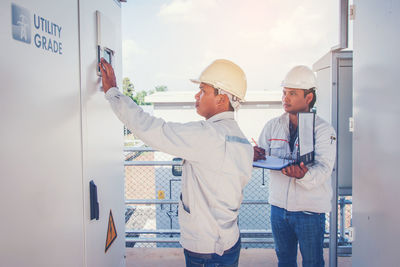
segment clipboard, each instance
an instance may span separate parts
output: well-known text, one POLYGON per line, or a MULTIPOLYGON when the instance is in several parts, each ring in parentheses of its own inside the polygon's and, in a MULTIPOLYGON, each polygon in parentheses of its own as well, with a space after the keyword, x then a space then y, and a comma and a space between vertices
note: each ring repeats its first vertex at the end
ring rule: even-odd
POLYGON ((308 164, 314 162, 315 138, 314 132, 315 130, 315 112, 299 112, 297 116, 298 116, 298 125, 297 129, 298 143, 298 147, 297 154, 294 159, 290 157, 281 158, 273 156, 267 156, 265 160, 260 160, 253 163, 253 167, 263 168, 273 170, 280 170, 290 165, 295 164, 300 164, 302 161, 304 164, 308 164))
POLYGON ((261 160, 253 162, 253 167, 263 168, 273 170, 280 170, 294 163, 295 161, 296 160, 284 159, 273 156, 266 156, 266 160, 261 160))
POLYGON ((298 112, 298 125, 297 129, 298 133, 298 153, 296 163, 304 162, 304 164, 308 164, 314 162, 315 140, 314 132, 315 130, 315 112, 298 112))

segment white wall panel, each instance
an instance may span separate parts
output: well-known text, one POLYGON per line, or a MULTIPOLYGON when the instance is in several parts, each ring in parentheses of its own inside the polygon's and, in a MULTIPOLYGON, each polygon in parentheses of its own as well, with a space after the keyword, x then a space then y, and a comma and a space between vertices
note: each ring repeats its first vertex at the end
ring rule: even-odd
POLYGON ((120 85, 121 60, 120 6, 117 1, 107 0, 98 2, 90 0, 72 1, 57 1, 43 0, 33 1, 15 0, 0 2, 0 33, 1 41, 0 66, 2 85, 2 96, 0 100, 1 129, 0 134, 0 198, 2 214, 0 256, 0 266, 105 266, 124 266, 124 181, 122 152, 123 136, 122 126, 113 113, 99 88, 100 80, 96 73, 96 10, 102 11, 115 25, 116 60, 115 65, 120 85), (100 220, 90 221, 89 180, 94 180, 97 185, 100 208, 100 220), (117 238, 105 254, 109 210, 112 210, 118 234, 117 238))
POLYGON ((120 28, 121 12, 119 4, 115 1, 79 0, 80 14, 81 68, 82 78, 81 82, 82 94, 82 109, 83 127, 82 131, 83 141, 83 182, 85 207, 86 263, 88 267, 109 266, 124 266, 125 244, 124 197, 123 136, 123 127, 112 111, 100 88, 100 77, 96 75, 97 55, 97 37, 96 10, 100 11, 102 15, 114 24, 115 29, 113 35, 116 46, 114 66, 119 85, 121 85, 122 48, 120 28), (100 220, 90 220, 89 183, 90 179, 94 181, 97 186, 100 211, 100 220), (109 215, 110 210, 112 210, 118 236, 105 254, 105 246, 109 215))
POLYGON ((353 244, 353 266, 399 266, 398 248, 400 217, 398 210, 400 181, 398 171, 399 147, 400 149, 399 134, 400 129, 399 118, 400 111, 399 98, 400 94, 399 87, 400 82, 399 67, 400 58, 399 49, 400 37, 399 33, 400 25, 400 1, 386 1, 358 0, 353 2, 356 8, 354 24, 354 77, 353 111, 354 117, 353 152, 353 220, 355 231, 355 240, 353 244))
POLYGON ((77 1, 23 0, 6 1, 0 1, 0 19, 1 59, 0 68, 1 76, 0 119, 1 123, 0 140, 0 174, 1 184, 0 189, 1 221, 0 233, 2 240, 0 247, 0 266, 83 266, 84 249, 82 185, 80 100, 78 28, 78 10, 77 1), (12 3, 25 10, 16 15, 20 21, 20 15, 29 15, 26 19, 29 25, 25 29, 32 39, 28 43, 13 39, 12 30, 12 3), (62 43, 62 54, 57 53, 35 46, 35 33, 62 43), (59 37, 35 28, 34 20, 35 16, 44 18, 48 21, 62 27, 59 37))

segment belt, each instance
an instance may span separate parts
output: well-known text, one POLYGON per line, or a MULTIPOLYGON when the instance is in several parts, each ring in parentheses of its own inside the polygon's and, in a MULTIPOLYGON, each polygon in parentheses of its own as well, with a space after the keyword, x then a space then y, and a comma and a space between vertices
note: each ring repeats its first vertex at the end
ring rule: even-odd
MULTIPOLYGON (((198 253, 190 251, 186 249, 184 249, 187 254, 192 257, 200 258, 205 259, 211 259, 215 253, 198 253)), ((241 239, 240 236, 237 242, 236 242, 234 246, 233 246, 229 249, 224 251, 224 255, 225 253, 229 253, 237 248, 241 243, 241 239)))

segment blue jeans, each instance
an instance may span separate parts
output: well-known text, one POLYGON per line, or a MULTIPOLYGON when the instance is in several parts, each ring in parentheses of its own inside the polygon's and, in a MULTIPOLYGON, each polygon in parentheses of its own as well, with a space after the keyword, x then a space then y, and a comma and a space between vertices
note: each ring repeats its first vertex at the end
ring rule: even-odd
POLYGON ((298 244, 299 244, 301 253, 303 260, 303 267, 324 267, 323 250, 323 246, 325 227, 325 213, 316 213, 304 211, 296 212, 291 212, 275 206, 271 206, 271 221, 272 231, 275 243, 275 249, 278 259, 278 267, 297 267, 297 256, 298 244))
POLYGON ((241 242, 240 237, 235 245, 231 248, 225 251, 223 255, 219 256, 218 254, 214 253, 209 254, 197 253, 189 251, 185 249, 184 250, 185 259, 186 263, 186 267, 237 267, 238 265, 241 246, 241 242))

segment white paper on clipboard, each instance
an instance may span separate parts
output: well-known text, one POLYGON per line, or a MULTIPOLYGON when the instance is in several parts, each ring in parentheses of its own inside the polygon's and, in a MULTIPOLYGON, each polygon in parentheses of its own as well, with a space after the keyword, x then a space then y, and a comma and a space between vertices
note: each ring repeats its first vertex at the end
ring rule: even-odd
POLYGON ((300 161, 303 161, 305 163, 311 163, 314 159, 314 134, 315 116, 315 112, 299 112, 298 115, 298 133, 299 151, 300 161))

